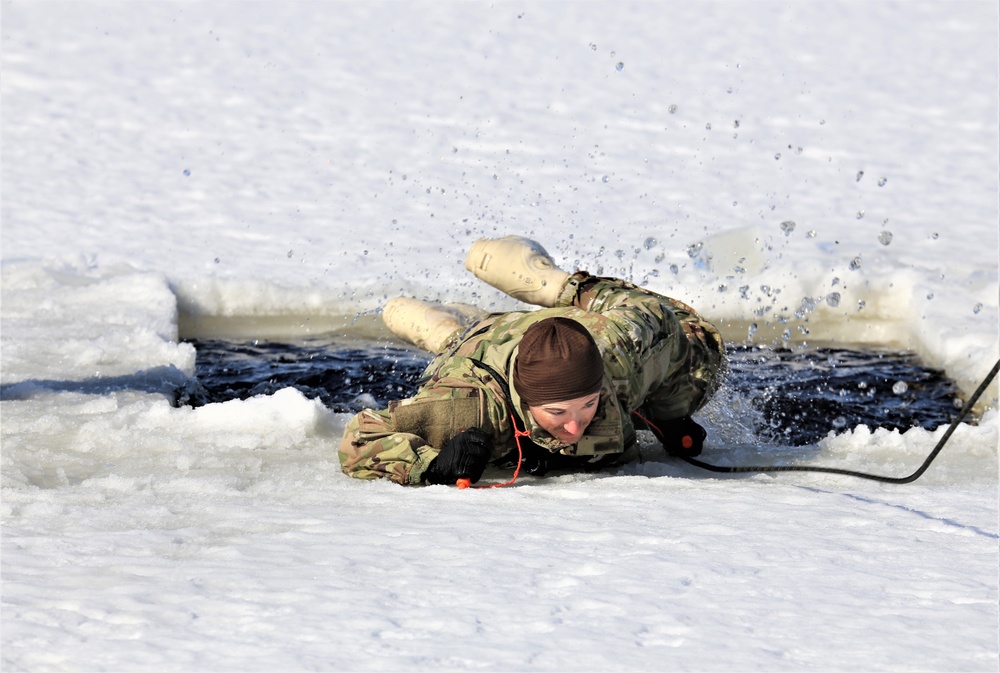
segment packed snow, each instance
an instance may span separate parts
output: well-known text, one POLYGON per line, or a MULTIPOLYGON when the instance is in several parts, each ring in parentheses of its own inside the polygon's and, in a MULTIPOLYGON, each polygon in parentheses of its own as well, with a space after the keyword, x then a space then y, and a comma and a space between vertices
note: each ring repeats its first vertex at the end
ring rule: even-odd
MULTIPOLYGON (((947 373, 967 397, 998 359, 998 90, 997 2, 254 2, 5 2, 0 3, 2 44, 2 626, 0 667, 13 671, 522 670, 526 671, 765 670, 996 671, 1000 661, 997 383, 922 478, 902 487, 822 474, 716 476, 664 458, 646 437, 641 462, 603 473, 519 479, 513 487, 475 491, 352 480, 341 473, 335 450, 347 418, 294 390, 195 408, 173 405, 173 391, 195 374, 194 337, 296 338, 332 332, 351 339, 389 341, 377 313, 388 298, 403 294, 503 309, 524 308, 463 271, 464 253, 477 237, 519 234, 539 240, 564 268, 621 276, 694 305, 735 343, 898 348, 947 373)), ((946 431, 835 428, 814 447, 778 447, 756 442, 748 400, 730 386, 698 416, 710 431, 705 459, 729 464, 802 462, 902 476, 916 469, 946 431)))

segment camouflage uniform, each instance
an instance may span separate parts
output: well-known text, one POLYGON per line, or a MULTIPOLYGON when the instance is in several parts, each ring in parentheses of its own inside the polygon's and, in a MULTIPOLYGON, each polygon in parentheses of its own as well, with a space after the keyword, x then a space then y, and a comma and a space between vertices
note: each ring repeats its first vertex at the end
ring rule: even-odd
POLYGON ((515 450, 511 413, 515 414, 535 445, 560 456, 576 457, 583 464, 619 459, 636 441, 631 412, 641 409, 644 416, 662 422, 687 416, 702 406, 718 386, 725 360, 724 346, 718 331, 687 305, 618 279, 593 277, 582 271, 571 276, 555 308, 494 314, 472 326, 426 367, 424 384, 413 398, 392 402, 386 410, 363 410, 348 423, 338 452, 344 473, 362 479, 388 478, 400 484, 420 484, 424 472, 442 446, 463 429, 477 426, 493 436, 495 460, 515 450), (605 374, 598 411, 579 443, 566 446, 543 430, 534 421, 510 382, 520 339, 530 324, 555 316, 565 316, 582 323, 593 336, 603 355, 605 374))

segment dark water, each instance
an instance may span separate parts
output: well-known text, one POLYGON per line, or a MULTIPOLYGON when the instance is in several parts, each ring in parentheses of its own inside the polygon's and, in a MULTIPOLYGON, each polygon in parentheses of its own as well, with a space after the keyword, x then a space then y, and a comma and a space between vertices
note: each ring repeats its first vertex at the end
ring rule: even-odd
POLYGON ((904 431, 912 427, 933 429, 953 421, 961 407, 957 387, 942 372, 920 365, 915 355, 909 353, 825 348, 796 350, 755 347, 730 348, 729 386, 744 393, 765 419, 766 427, 757 429, 760 439, 793 446, 815 443, 832 429, 848 429, 863 423, 872 429, 883 428, 904 431))
MULTIPOLYGON (((957 413, 955 402, 958 390, 941 372, 921 366, 911 353, 821 348, 788 350, 763 347, 735 347, 730 349, 728 386, 746 397, 763 418, 765 426, 757 431, 761 440, 792 446, 811 444, 827 434, 831 427, 851 428, 858 424, 904 431, 912 427, 934 428, 950 422, 957 413)), ((416 392, 419 377, 430 358, 426 352, 395 346, 364 342, 345 343, 322 339, 293 342, 256 341, 247 344, 222 341, 192 341, 197 350, 197 384, 184 391, 179 402, 193 406, 272 393, 286 387, 295 387, 310 398, 320 398, 327 407, 337 412, 355 412, 366 406, 384 407, 389 400, 406 398, 416 392)))

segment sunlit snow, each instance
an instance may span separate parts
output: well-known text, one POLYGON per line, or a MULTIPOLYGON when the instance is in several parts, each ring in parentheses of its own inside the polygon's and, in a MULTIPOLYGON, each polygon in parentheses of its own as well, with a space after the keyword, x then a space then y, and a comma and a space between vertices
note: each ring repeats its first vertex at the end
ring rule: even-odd
MULTIPOLYGON (((522 670, 530 671, 793 670, 996 671, 999 664, 997 383, 922 479, 901 487, 820 474, 716 476, 664 458, 649 444, 642 462, 604 473, 521 479, 511 488, 475 491, 355 481, 341 474, 335 448, 348 417, 294 390, 195 408, 171 405, 173 391, 194 374, 193 337, 297 337, 328 333, 385 341, 377 312, 389 297, 404 294, 510 310, 519 305, 464 272, 463 255, 476 238, 516 233, 539 240, 564 268, 621 276, 694 305, 735 343, 834 344, 911 350, 970 394, 998 358, 998 5, 994 2, 253 2, 5 2, 0 3, 2 47, 2 668, 27 671, 522 670)), ((846 428, 792 455, 748 434, 740 390, 728 389, 699 416, 710 432, 706 458, 737 463, 797 460, 901 476, 916 468, 946 430, 846 428)))

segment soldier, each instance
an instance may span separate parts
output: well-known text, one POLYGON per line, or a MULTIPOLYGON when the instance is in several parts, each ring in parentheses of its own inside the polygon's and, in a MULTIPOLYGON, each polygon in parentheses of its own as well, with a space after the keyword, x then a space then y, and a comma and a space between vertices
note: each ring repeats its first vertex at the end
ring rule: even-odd
POLYGON ((669 454, 693 456, 699 454, 706 432, 689 417, 717 390, 725 364, 725 348, 718 331, 687 305, 621 280, 562 271, 538 243, 518 236, 477 240, 464 262, 467 269, 487 283, 524 302, 546 308, 489 315, 467 305, 443 305, 402 297, 387 302, 382 320, 397 335, 437 355, 424 372, 424 383, 414 397, 390 403, 388 410, 363 410, 348 423, 338 451, 344 473, 360 479, 388 478, 400 484, 455 484, 457 480, 478 481, 489 462, 511 464, 539 476, 552 469, 595 469, 627 460, 636 442, 636 429, 651 429, 669 454))

